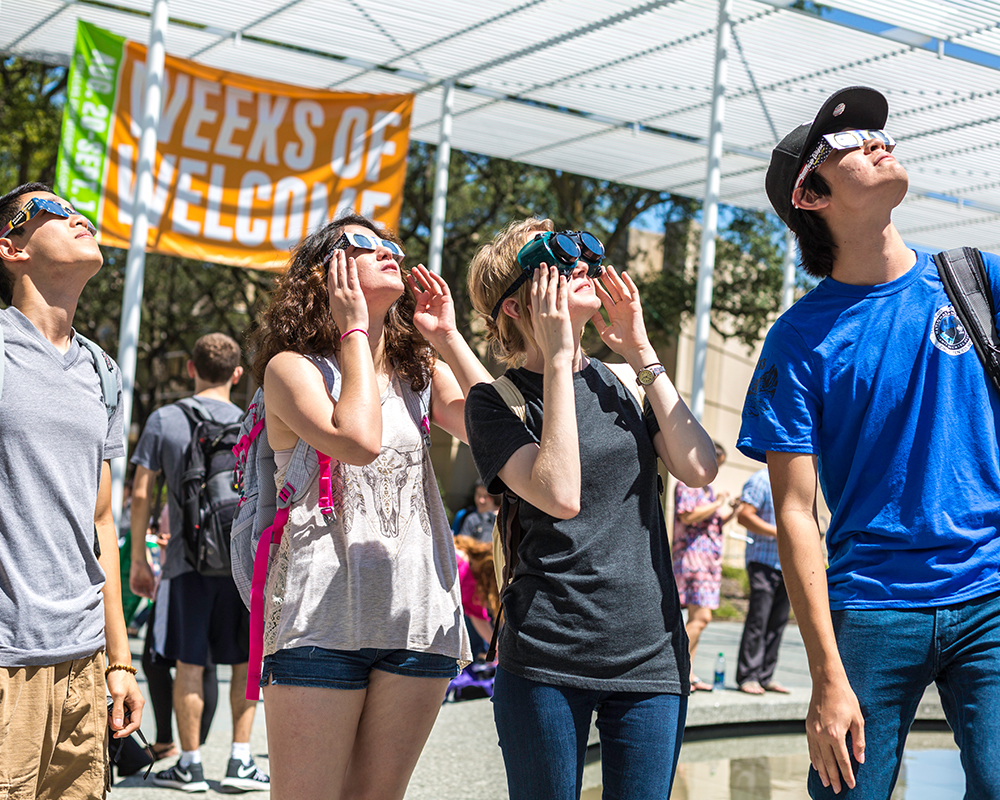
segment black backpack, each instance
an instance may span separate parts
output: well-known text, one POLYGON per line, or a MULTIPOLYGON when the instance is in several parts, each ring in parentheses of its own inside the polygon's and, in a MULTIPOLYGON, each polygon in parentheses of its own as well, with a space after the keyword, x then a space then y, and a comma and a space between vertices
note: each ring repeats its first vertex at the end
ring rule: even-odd
POLYGON ((175 404, 184 412, 191 427, 192 439, 185 453, 184 468, 177 498, 181 508, 183 521, 181 535, 184 543, 186 560, 201 574, 207 576, 228 576, 232 574, 230 550, 231 527, 240 499, 239 491, 234 479, 236 457, 233 449, 238 442, 241 420, 225 423, 214 420, 202 404, 195 397, 175 404))
POLYGON ((974 248, 965 247, 937 253, 934 258, 939 273, 956 315, 969 335, 986 372, 996 388, 1000 391, 1000 336, 996 330, 994 313, 995 307, 988 276, 980 251, 974 248))

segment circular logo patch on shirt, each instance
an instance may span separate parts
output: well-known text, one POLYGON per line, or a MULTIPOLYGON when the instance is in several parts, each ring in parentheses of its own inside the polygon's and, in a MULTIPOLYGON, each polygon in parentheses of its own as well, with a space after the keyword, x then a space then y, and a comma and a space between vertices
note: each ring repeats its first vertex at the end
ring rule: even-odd
POLYGON ((953 306, 949 304, 939 309, 934 316, 931 338, 934 345, 943 352, 950 355, 959 355, 964 353, 972 347, 972 340, 956 315, 953 306))

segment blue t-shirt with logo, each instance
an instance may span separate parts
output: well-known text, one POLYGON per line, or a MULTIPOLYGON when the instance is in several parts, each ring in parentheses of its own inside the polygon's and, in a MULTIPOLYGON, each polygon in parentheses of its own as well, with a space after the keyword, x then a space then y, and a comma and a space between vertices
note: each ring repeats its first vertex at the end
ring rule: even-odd
MULTIPOLYGON (((768 334, 745 400, 738 449, 762 462, 767 451, 816 454, 821 487, 832 515, 827 535, 830 604, 832 609, 929 607, 952 604, 1000 590, 1000 435, 996 429, 1000 402, 963 327, 956 318, 931 256, 918 252, 915 266, 895 281, 873 286, 853 286, 827 278, 780 317, 768 334)), ((1000 298, 1000 257, 983 253, 994 297, 1000 298)))

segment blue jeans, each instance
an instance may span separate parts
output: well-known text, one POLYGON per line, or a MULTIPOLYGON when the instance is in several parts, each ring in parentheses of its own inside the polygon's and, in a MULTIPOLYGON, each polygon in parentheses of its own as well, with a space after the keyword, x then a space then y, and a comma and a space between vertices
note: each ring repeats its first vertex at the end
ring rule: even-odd
POLYGON ((848 610, 831 612, 838 646, 846 672, 865 718, 865 764, 858 765, 852 760, 858 786, 853 791, 843 785, 839 796, 823 786, 814 768, 809 771, 809 793, 814 799, 884 800, 890 796, 899 772, 905 740, 925 688, 936 681, 945 713, 958 745, 966 777, 966 800, 994 800, 1000 797, 1000 594, 995 594, 947 607, 906 610, 848 610))
POLYGON ((510 800, 578 800, 581 792, 583 769, 592 714, 597 711, 597 727, 600 735, 603 778, 603 797, 607 800, 668 800, 682 741, 688 698, 671 694, 598 691, 542 684, 498 668, 494 688, 494 714, 505 765, 510 800))

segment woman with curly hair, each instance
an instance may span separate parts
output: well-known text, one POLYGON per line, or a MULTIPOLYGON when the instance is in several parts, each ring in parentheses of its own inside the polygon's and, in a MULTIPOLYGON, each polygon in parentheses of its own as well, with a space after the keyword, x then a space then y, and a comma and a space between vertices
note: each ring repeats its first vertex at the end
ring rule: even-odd
POLYGON ((264 661, 261 679, 269 740, 272 796, 275 800, 348 797, 401 798, 443 700, 449 681, 471 657, 463 620, 454 546, 427 450, 427 428, 430 421, 465 441, 464 402, 471 384, 490 377, 456 329, 453 302, 446 283, 421 265, 406 276, 399 239, 367 218, 352 214, 341 217, 305 239, 296 249, 255 334, 254 375, 264 388, 268 442, 275 451, 276 485, 282 487, 283 469, 299 439, 333 459, 333 511, 321 509, 319 479, 293 507, 266 582, 264 661), (430 418, 414 416, 413 408, 428 408, 430 418), (448 363, 435 359, 435 349, 448 363))
MULTIPOLYGON (((469 292, 476 310, 485 316, 490 343, 511 368, 505 374, 525 398, 523 422, 491 384, 472 387, 465 410, 469 442, 478 471, 491 494, 511 491, 520 498, 517 507, 521 536, 512 578, 502 592, 499 662, 493 694, 494 712, 511 800, 576 800, 580 795, 587 742, 594 711, 600 736, 604 798, 668 798, 684 728, 689 680, 688 650, 658 488, 657 459, 687 485, 704 486, 717 474, 713 443, 686 406, 660 364, 646 334, 638 291, 628 275, 600 266, 601 245, 585 232, 552 233, 551 221, 534 219, 512 224, 476 253, 469 272, 469 292), (584 354, 579 339, 588 320, 593 322, 605 343, 628 363, 606 365, 584 354), (543 248, 565 261, 556 268, 549 257, 538 260, 543 248), (637 379, 645 388, 645 411, 637 399, 637 379)), ((511 513, 506 497, 501 514, 511 513)))
POLYGON ((484 542, 465 535, 459 535, 454 538, 457 554, 464 613, 478 635, 487 644, 491 641, 493 633, 493 622, 499 609, 499 596, 494 563, 493 542, 484 542))

